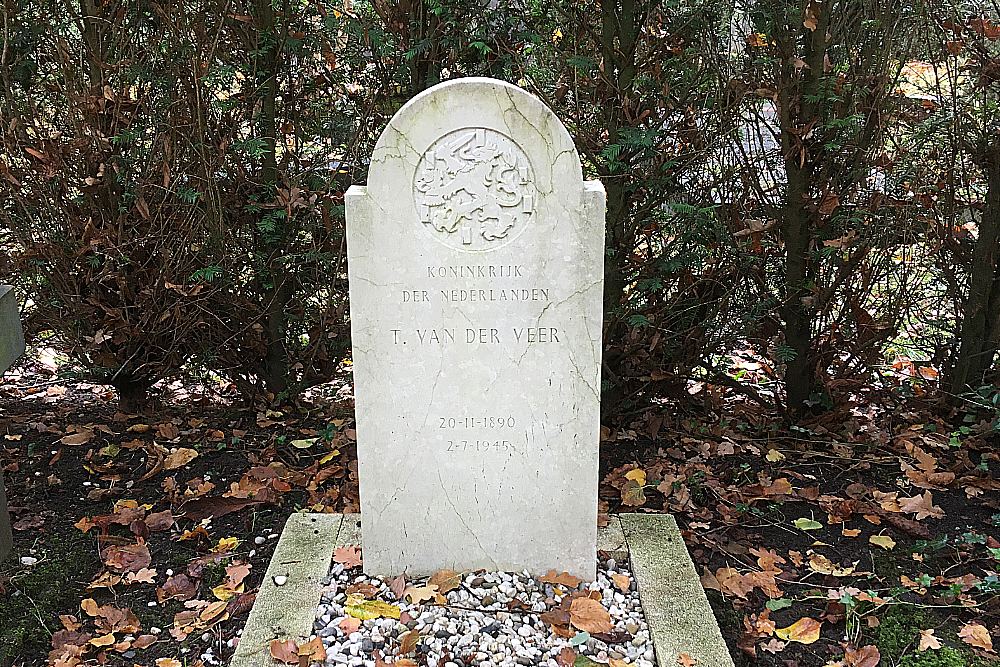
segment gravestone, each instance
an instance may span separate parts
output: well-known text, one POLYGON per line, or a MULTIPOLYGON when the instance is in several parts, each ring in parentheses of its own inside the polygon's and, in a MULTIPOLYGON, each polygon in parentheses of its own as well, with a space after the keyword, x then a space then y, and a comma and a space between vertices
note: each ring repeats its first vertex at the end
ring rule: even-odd
MULTIPOLYGON (((24 351, 24 341, 19 316, 19 307, 12 287, 0 285, 0 375, 2 375, 24 351)), ((2 472, 0 472, 0 561, 6 558, 12 548, 12 533, 4 488, 2 472)))
POLYGON ((518 87, 492 79, 468 78, 445 82, 415 97, 395 114, 374 148, 367 187, 354 186, 345 194, 364 565, 367 573, 423 575, 442 570, 566 571, 588 579, 595 576, 605 195, 600 182, 583 180, 580 160, 568 131, 543 103, 518 87))

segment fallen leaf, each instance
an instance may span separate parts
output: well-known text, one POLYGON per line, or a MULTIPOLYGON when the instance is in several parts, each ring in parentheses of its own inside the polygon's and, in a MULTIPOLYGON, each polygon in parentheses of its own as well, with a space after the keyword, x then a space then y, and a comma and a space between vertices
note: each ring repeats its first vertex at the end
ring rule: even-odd
POLYGON ((345 635, 349 635, 359 630, 361 626, 362 622, 360 619, 348 616, 341 620, 339 627, 345 635))
POLYGON ((101 647, 108 646, 115 643, 116 639, 113 633, 108 634, 90 639, 88 643, 96 647, 101 647))
POLYGON ((839 577, 851 576, 855 571, 855 566, 843 567, 835 564, 828 558, 822 554, 812 553, 809 557, 808 565, 811 570, 823 574, 839 577))
POLYGON ((406 579, 404 573, 392 579, 388 583, 389 587, 397 600, 402 599, 406 586, 406 579))
POLYGON ((775 629, 774 634, 779 638, 788 641, 796 642, 804 644, 811 644, 818 640, 820 636, 821 623, 818 621, 809 617, 803 617, 788 627, 775 629))
POLYGON ((639 468, 635 468, 637 469, 630 470, 625 476, 626 479, 634 481, 640 486, 644 486, 646 483, 647 476, 645 471, 639 468))
POLYGON ((400 645, 398 653, 401 656, 408 654, 414 651, 420 638, 420 632, 416 630, 412 630, 403 634, 400 638, 400 645))
POLYGON ((868 645, 856 650, 849 647, 845 649, 844 663, 844 667, 877 667, 881 658, 879 650, 875 645, 868 645))
POLYGON ((462 573, 451 570, 441 570, 429 578, 428 585, 434 585, 439 593, 446 593, 456 589, 462 584, 462 573))
POLYGON ((622 486, 621 493, 622 503, 627 506, 634 507, 639 507, 645 504, 646 500, 644 493, 643 487, 634 480, 630 479, 622 486))
POLYGON ((896 546, 896 542, 888 535, 874 535, 869 537, 869 542, 886 550, 891 550, 896 546))
POLYGON ((378 600, 365 600, 360 596, 353 595, 348 597, 345 607, 345 612, 350 616, 363 620, 368 620, 380 617, 399 619, 401 614, 400 608, 394 605, 378 600))
POLYGON ((578 629, 590 633, 605 633, 613 630, 609 612, 597 601, 587 597, 581 597, 573 600, 569 611, 571 624, 578 629))
POLYGON ((992 639, 986 627, 978 623, 973 622, 967 624, 961 628, 958 635, 966 644, 990 652, 994 652, 992 639))
POLYGON ((181 662, 173 658, 166 657, 164 658, 159 658, 155 660, 156 667, 181 667, 181 662))
POLYGON ((113 545, 104 552, 104 560, 107 566, 120 572, 136 572, 151 565, 151 557, 148 548, 145 544, 129 544, 127 545, 113 545))
POLYGON ((347 568, 360 567, 362 564, 361 550, 356 546, 337 547, 334 552, 333 561, 342 564, 347 568))
POLYGON ((916 513, 915 517, 918 521, 928 517, 939 519, 944 517, 944 511, 938 506, 933 505, 932 493, 928 490, 922 495, 899 499, 899 506, 903 512, 912 513, 916 513))
POLYGON ((778 462, 785 459, 786 457, 784 454, 775 449, 769 449, 766 456, 766 460, 773 463, 778 462))
POLYGON ((941 644, 938 638, 934 636, 935 630, 933 629, 922 629, 920 632, 920 638, 918 646, 918 651, 937 650, 941 648, 941 644))
POLYGON ((298 651, 298 647, 295 641, 290 639, 286 640, 273 639, 270 643, 270 654, 272 658, 286 664, 299 664, 298 651))
POLYGON ((631 578, 627 575, 615 573, 611 575, 611 578, 616 587, 623 593, 628 593, 631 586, 631 578))
POLYGON ((189 463, 199 455, 198 452, 192 449, 182 447, 171 451, 164 459, 163 466, 165 470, 175 470, 189 463))
POLYGON ((60 439, 60 443, 71 446, 77 446, 87 444, 94 436, 94 432, 87 430, 83 430, 76 433, 67 435, 60 439))
POLYGON ((425 586, 408 586, 404 592, 404 597, 408 598, 411 603, 417 604, 430 599, 434 599, 437 589, 436 585, 429 584, 425 586))
POLYGON ((677 658, 677 663, 683 667, 693 667, 698 661, 687 653, 680 653, 677 658))
POLYGON ((557 573, 555 570, 549 570, 546 574, 541 577, 541 582, 564 586, 571 588, 576 588, 582 583, 582 579, 579 578, 566 572, 557 573))
POLYGON ((307 663, 324 662, 326 658, 326 652, 321 638, 317 636, 304 644, 298 647, 297 653, 300 658, 300 665, 303 661, 303 657, 307 663))
POLYGON ((803 531, 818 530, 824 527, 822 524, 814 520, 806 518, 799 518, 794 521, 795 527, 803 531))
POLYGON ((769 641, 761 645, 762 650, 772 654, 776 654, 784 649, 787 645, 787 643, 771 637, 769 641))

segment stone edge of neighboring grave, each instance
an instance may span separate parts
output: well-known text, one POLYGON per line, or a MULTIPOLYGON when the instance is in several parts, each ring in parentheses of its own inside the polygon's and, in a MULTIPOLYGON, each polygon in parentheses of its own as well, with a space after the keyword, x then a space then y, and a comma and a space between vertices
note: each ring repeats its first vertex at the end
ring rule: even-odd
POLYGON ((12 287, 5 285, 0 285, 0 374, 6 371, 9 366, 24 352, 24 341, 20 323, 19 304, 12 287))
MULTIPOLYGON (((597 548, 618 559, 629 558, 660 667, 675 667, 679 653, 688 653, 699 667, 733 667, 733 663, 674 518, 664 514, 624 514, 612 517, 609 526, 599 529, 597 548)), ((272 639, 292 639, 300 643, 311 636, 324 578, 328 575, 333 549, 339 546, 361 545, 360 515, 301 513, 291 515, 282 532, 235 653, 229 667, 275 667, 278 663, 270 658, 269 646, 272 639), (286 577, 282 586, 275 584, 276 577, 286 577)))

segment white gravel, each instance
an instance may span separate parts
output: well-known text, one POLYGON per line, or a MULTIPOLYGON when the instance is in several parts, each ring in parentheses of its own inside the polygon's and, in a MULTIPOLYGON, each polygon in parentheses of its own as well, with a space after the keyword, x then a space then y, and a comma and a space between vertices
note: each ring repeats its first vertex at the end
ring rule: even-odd
MULTIPOLYGON (((384 580, 362 575, 359 568, 345 570, 341 564, 333 564, 313 628, 326 647, 327 665, 346 665, 350 667, 374 667, 376 651, 389 663, 399 658, 400 636, 412 629, 421 633, 416 651, 405 655, 421 667, 559 667, 555 657, 567 646, 597 662, 606 663, 614 658, 638 667, 655 667, 653 647, 634 582, 626 594, 619 590, 610 579, 611 574, 631 575, 626 565, 610 560, 599 563, 597 581, 576 588, 601 591, 603 607, 609 612, 614 629, 604 640, 573 630, 575 637, 558 637, 539 615, 555 608, 570 590, 542 582, 524 573, 465 573, 460 587, 446 594, 447 605, 413 604, 397 598, 384 580), (403 612, 401 620, 379 618, 363 621, 359 631, 346 635, 339 625, 346 615, 347 587, 360 583, 370 583, 378 589, 375 598, 398 606, 403 612), (516 599, 524 606, 511 612, 510 602, 516 599)), ((406 582, 411 586, 424 585, 425 579, 406 582)))

